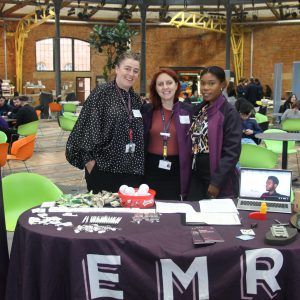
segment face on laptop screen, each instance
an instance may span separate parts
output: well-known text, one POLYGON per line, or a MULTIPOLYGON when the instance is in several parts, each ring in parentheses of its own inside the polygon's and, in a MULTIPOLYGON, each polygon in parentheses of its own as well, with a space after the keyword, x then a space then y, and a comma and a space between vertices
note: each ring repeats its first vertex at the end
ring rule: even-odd
POLYGON ((278 170, 256 169, 243 169, 242 167, 241 171, 240 194, 240 198, 260 199, 265 200, 276 201, 290 201, 291 183, 291 171, 285 170, 278 170))

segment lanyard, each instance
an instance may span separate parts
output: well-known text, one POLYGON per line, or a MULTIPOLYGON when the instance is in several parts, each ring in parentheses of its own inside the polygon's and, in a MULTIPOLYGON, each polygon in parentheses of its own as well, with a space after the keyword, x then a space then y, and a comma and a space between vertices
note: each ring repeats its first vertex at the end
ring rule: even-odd
POLYGON ((129 139, 131 144, 133 140, 133 136, 132 123, 132 116, 131 103, 131 99, 129 91, 128 94, 128 100, 127 105, 124 98, 123 97, 119 88, 116 83, 116 87, 120 98, 124 106, 129 118, 129 139))
POLYGON ((165 160, 167 156, 167 148, 168 138, 167 134, 169 130, 171 123, 174 111, 172 109, 171 115, 167 123, 166 122, 164 111, 162 108, 160 110, 162 118, 163 128, 163 134, 164 132, 163 139, 163 156, 165 160))

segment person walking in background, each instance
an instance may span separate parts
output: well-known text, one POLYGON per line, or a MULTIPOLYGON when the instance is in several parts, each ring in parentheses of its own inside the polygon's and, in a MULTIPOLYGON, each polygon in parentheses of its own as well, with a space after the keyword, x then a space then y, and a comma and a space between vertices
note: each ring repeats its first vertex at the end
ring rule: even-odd
POLYGON ((260 82, 258 78, 257 77, 254 81, 257 87, 257 101, 260 101, 262 99, 263 95, 263 87, 262 87, 260 82))
POLYGON ((281 121, 283 121, 289 119, 300 119, 300 101, 295 101, 297 102, 293 102, 292 107, 291 109, 287 109, 283 114, 281 117, 281 121))
POLYGON ((236 91, 236 97, 239 98, 241 97, 245 97, 246 89, 245 78, 241 78, 238 83, 238 85, 236 91))
POLYGON ((139 56, 131 52, 125 52, 119 56, 116 67, 116 77, 113 81, 97 86, 91 93, 85 102, 78 119, 69 137, 66 147, 66 157, 70 164, 80 169, 85 168, 85 176, 88 190, 95 194, 103 190, 114 192, 118 191, 120 186, 124 184, 133 187, 138 187, 141 182, 144 169, 144 156, 143 123, 140 111, 142 104, 140 97, 135 93, 132 87, 138 78, 139 71, 140 67, 139 56))
POLYGON ((201 84, 201 92, 204 101, 195 107, 194 117, 194 121, 190 129, 192 141, 192 151, 194 155, 193 159, 191 184, 189 193, 188 200, 196 200, 210 198, 237 197, 238 192, 239 181, 236 166, 239 159, 241 148, 241 141, 242 133, 240 117, 234 106, 228 103, 221 91, 226 87, 225 73, 223 69, 217 66, 212 66, 203 70, 200 76, 201 84))
POLYGON ((270 86, 269 85, 265 85, 264 92, 263 91, 264 98, 266 98, 271 99, 272 97, 272 90, 270 86))
POLYGON ((167 200, 182 200, 186 199, 188 190, 191 170, 191 162, 192 158, 191 151, 191 140, 188 134, 191 123, 192 111, 192 106, 178 100, 181 88, 176 72, 170 69, 162 69, 154 74, 150 86, 150 104, 147 104, 142 107, 142 112, 144 124, 146 156, 145 171, 145 182, 157 192, 156 199, 167 200))
POLYGON ((234 82, 230 81, 227 86, 227 90, 228 102, 233 105, 235 105, 236 99, 237 101, 236 97, 236 93, 235 89, 234 82))
POLYGON ((250 81, 246 88, 245 97, 254 107, 257 107, 258 105, 257 106, 256 102, 258 98, 258 88, 254 81, 254 78, 250 78, 250 81))

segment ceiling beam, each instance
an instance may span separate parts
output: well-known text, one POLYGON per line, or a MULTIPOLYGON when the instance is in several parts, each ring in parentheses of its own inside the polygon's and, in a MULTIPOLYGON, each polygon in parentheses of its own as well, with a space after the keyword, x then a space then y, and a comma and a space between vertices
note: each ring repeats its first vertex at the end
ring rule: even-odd
POLYGON ((280 20, 280 15, 276 9, 275 8, 275 3, 273 1, 267 0, 266 3, 267 7, 269 8, 276 18, 278 20, 280 20))
POLYGON ((28 5, 32 5, 32 1, 31 1, 27 0, 29 1, 25 1, 15 5, 12 7, 8 9, 3 12, 2 16, 6 17, 10 15, 12 13, 28 5))

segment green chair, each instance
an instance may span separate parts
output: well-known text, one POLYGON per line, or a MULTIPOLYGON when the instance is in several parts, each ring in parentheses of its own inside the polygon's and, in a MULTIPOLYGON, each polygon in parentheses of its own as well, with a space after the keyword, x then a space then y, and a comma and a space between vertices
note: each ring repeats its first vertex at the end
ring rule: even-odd
POLYGON ((262 130, 263 131, 267 130, 269 127, 269 123, 268 118, 267 116, 257 112, 255 115, 255 118, 257 122, 262 130))
POLYGON ((38 120, 18 126, 17 133, 22 136, 27 136, 35 134, 37 134, 39 125, 39 120, 38 120))
MULTIPOLYGON (((271 140, 267 140, 265 139, 263 140, 266 146, 266 148, 272 151, 277 154, 282 154, 283 148, 283 142, 281 141, 271 140)), ((295 145, 295 141, 288 141, 287 153, 290 154, 291 154, 295 153, 296 155, 298 171, 299 176, 300 175, 299 164, 298 160, 297 149, 295 145)), ((263 132, 266 133, 277 132, 280 133, 286 133, 286 131, 279 129, 269 129, 263 132)))
POLYGON ((2 181, 3 187, 4 210, 5 210, 6 227, 8 231, 14 231, 18 219, 21 214, 25 211, 44 202, 49 201, 54 201, 58 200, 63 193, 51 180, 45 177, 38 174, 32 173, 16 173, 4 177, 2 181))
POLYGON ((70 112, 64 112, 63 115, 65 117, 71 119, 75 121, 77 121, 78 117, 79 116, 75 116, 74 113, 70 112))
POLYGON ((63 116, 59 116, 58 122, 61 129, 61 131, 57 139, 56 143, 61 140, 65 132, 71 132, 76 122, 77 121, 63 116))
POLYGON ((300 132, 300 119, 287 119, 283 121, 282 121, 281 125, 283 130, 287 131, 288 132, 300 132))
POLYGON ((63 105, 63 112, 70 112, 75 113, 77 108, 77 105, 76 105, 72 103, 66 103, 64 104, 63 105))
POLYGON ((264 168, 271 169, 277 166, 278 156, 278 155, 271 151, 263 147, 251 144, 242 144, 242 148, 239 161, 241 167, 258 168, 264 168))
POLYGON ((2 131, 0 131, 0 145, 2 143, 6 143, 7 139, 7 135, 2 131))
POLYGON ((266 122, 268 121, 268 117, 265 115, 261 114, 257 112, 255 115, 255 120, 256 118, 257 123, 261 123, 266 122))

